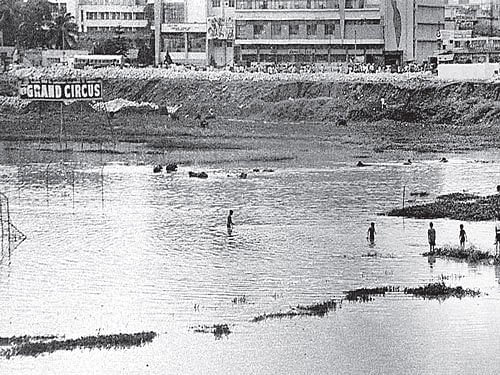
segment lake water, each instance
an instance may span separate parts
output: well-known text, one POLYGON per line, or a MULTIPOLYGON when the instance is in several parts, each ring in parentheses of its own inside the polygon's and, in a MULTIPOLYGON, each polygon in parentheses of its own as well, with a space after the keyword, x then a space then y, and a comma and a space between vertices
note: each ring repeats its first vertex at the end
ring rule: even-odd
MULTIPOLYGON (((425 155, 400 152, 376 154, 360 144, 350 147, 328 139, 319 141, 305 137, 278 141, 266 139, 264 159, 256 149, 177 151, 156 154, 136 152, 142 146, 120 145, 121 154, 40 151, 34 143, 0 143, 0 191, 8 195, 12 221, 28 238, 12 252, 3 249, 0 264, 0 336, 56 334, 68 337, 155 330, 160 335, 145 347, 122 350, 79 350, 25 358, 0 359, 0 374, 258 374, 497 374, 500 367, 500 267, 437 260, 433 267, 420 254, 427 250, 427 220, 404 219, 377 215, 402 204, 403 185, 408 200, 412 191, 427 191, 431 195, 406 204, 431 201, 438 195, 462 190, 491 195, 500 181, 500 152, 439 155, 425 155), (289 310, 290 306, 319 302, 341 296, 345 290, 388 285, 416 286, 444 279, 447 284, 482 290, 485 296, 431 302, 399 295, 380 297, 369 303, 342 303, 342 307, 322 318, 307 317, 251 323, 256 315, 289 310), (192 326, 228 323, 232 333, 218 340, 211 334, 194 333, 192 326), (176 173, 152 173, 152 164, 185 161, 176 173), (370 222, 376 222, 376 246, 367 245, 366 232, 370 222), (225 223, 229 208, 234 210, 235 229, 229 236, 225 223), (361 155, 368 155, 372 166, 358 169, 355 165, 361 155), (204 180, 187 177, 189 171, 206 171, 210 177, 204 180), (400 162, 410 157, 415 161, 408 167, 400 162), (249 172, 247 180, 236 178, 240 172, 249 172), (234 298, 245 296, 245 303, 233 303, 234 298), (449 159, 448 163, 437 162, 442 155, 449 159), (377 257, 364 256, 376 250, 377 257)), ((485 251, 494 251, 494 222, 465 223, 470 243, 485 251)), ((438 246, 458 243, 458 221, 434 219, 438 246)))

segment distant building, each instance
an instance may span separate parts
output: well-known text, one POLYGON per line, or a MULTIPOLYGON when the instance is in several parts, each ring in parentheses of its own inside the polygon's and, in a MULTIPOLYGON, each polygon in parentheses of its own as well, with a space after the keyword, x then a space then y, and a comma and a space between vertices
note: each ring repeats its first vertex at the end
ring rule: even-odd
POLYGON ((483 63, 487 62, 496 63, 500 62, 500 37, 473 37, 471 30, 442 30, 442 47, 438 56, 439 63, 483 63))
POLYGON ((78 15, 77 22, 79 26, 79 30, 84 33, 89 32, 114 31, 119 27, 127 32, 135 32, 144 30, 148 26, 148 22, 145 16, 145 12, 146 0, 78 0, 78 15))
POLYGON ((444 22, 444 2, 436 0, 279 0, 236 0, 235 19, 235 60, 240 63, 264 62, 287 63, 334 63, 351 61, 387 64, 400 64, 410 61, 423 62, 433 55, 438 46, 438 33, 444 22))
POLYGON ((78 0, 48 0, 48 1, 51 5, 52 9, 51 10, 52 15, 54 18, 58 15, 64 15, 68 13, 69 13, 75 17, 75 22, 78 15, 78 10, 77 12, 78 4, 78 0))
MULTIPOLYGON (((161 4, 161 34, 163 57, 167 52, 174 63, 206 65, 208 63, 207 56, 207 4, 206 0, 163 0, 161 4)), ((153 4, 154 0, 148 0, 148 3, 153 4)))

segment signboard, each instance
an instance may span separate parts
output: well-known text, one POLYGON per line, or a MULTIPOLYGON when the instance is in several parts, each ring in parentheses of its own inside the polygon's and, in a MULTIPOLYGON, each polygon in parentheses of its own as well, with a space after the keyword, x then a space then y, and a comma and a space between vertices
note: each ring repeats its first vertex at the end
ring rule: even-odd
POLYGON ((102 80, 72 81, 56 81, 32 80, 27 81, 21 81, 19 84, 19 98, 36 101, 54 101, 77 100, 102 100, 102 80))
POLYGON ((218 17, 208 17, 207 20, 207 35, 208 39, 216 39, 229 40, 234 39, 234 34, 233 23, 231 18, 226 19, 218 17))
POLYGON ((454 38, 457 39, 468 39, 472 38, 472 30, 455 30, 454 33, 454 38))

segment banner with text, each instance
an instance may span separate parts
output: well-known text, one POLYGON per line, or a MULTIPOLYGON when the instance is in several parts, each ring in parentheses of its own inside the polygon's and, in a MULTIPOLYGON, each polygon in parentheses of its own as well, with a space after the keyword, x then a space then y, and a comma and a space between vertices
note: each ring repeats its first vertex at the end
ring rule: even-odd
POLYGON ((102 100, 102 80, 72 81, 56 81, 30 80, 28 81, 19 81, 19 98, 24 99, 38 101, 54 101, 77 100, 102 100))

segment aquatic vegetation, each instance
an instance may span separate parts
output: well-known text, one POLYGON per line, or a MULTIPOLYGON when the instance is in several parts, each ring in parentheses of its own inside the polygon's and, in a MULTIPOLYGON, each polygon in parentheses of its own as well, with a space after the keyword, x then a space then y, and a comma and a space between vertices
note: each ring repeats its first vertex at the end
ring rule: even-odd
POLYGON ((426 252, 421 255, 426 256, 432 256, 436 257, 456 259, 460 260, 464 260, 470 263, 487 262, 493 264, 498 264, 500 260, 487 252, 483 252, 472 246, 468 248, 464 249, 457 246, 455 247, 449 246, 445 246, 442 248, 435 248, 433 252, 426 252))
POLYGON ((152 341, 157 335, 154 331, 129 334, 119 334, 107 335, 87 336, 74 339, 57 339, 56 336, 37 336, 33 337, 27 336, 16 337, 8 339, 8 344, 12 347, 0 351, 0 355, 9 358, 13 356, 35 356, 45 353, 51 353, 58 350, 72 350, 80 348, 96 349, 128 348, 136 346, 141 346, 152 341))
POLYGON ((286 312, 282 312, 266 314, 262 314, 253 318, 251 321, 254 322, 258 322, 270 319, 277 319, 290 318, 300 316, 316 316, 321 317, 325 316, 328 312, 332 310, 336 310, 341 305, 341 301, 332 299, 320 303, 308 305, 299 305, 286 312))
POLYGON ((384 287, 366 288, 362 288, 350 291, 345 292, 345 300, 352 302, 365 302, 372 301, 374 296, 384 296, 388 292, 400 291, 398 287, 390 287, 386 286, 384 287))
MULTIPOLYGON (((361 288, 345 292, 344 299, 351 302, 368 302, 373 301, 373 296, 384 296, 388 293, 399 293, 429 299, 446 299, 451 297, 462 298, 468 296, 474 297, 481 295, 480 291, 465 289, 460 286, 454 287, 447 287, 442 280, 441 282, 431 283, 427 285, 413 288, 409 287, 392 286, 388 286, 369 288, 361 288)), ((299 316, 313 316, 324 317, 330 311, 341 307, 342 300, 333 300, 333 299, 321 303, 304 306, 300 305, 285 312, 270 313, 258 315, 251 320, 251 322, 259 322, 271 319, 276 319, 291 318, 299 316)))
POLYGON ((410 206, 403 208, 393 209, 386 214, 389 216, 402 216, 423 219, 448 218, 467 221, 475 221, 492 220, 500 210, 500 194, 483 197, 471 194, 459 193, 453 193, 437 197, 435 202, 421 205, 410 206))
POLYGON ((220 339, 224 336, 228 336, 231 332, 228 325, 226 324, 214 324, 213 326, 201 325, 200 325, 196 327, 191 327, 195 333, 213 333, 216 339, 220 339))
POLYGON ((235 304, 243 304, 247 303, 247 299, 245 295, 241 295, 243 296, 238 296, 232 299, 232 303, 235 304))
POLYGON ((0 338, 0 346, 4 346, 17 345, 22 344, 26 342, 31 342, 49 340, 59 338, 61 337, 53 335, 35 336, 28 336, 27 335, 23 336, 1 337, 0 338))
POLYGON ((405 288, 404 291, 405 294, 411 294, 417 297, 420 297, 428 299, 445 299, 451 297, 462 298, 467 296, 474 297, 478 296, 482 293, 479 291, 468 289, 464 289, 460 286, 454 287, 445 286, 444 282, 438 282, 436 283, 431 283, 425 286, 414 288, 405 288))

